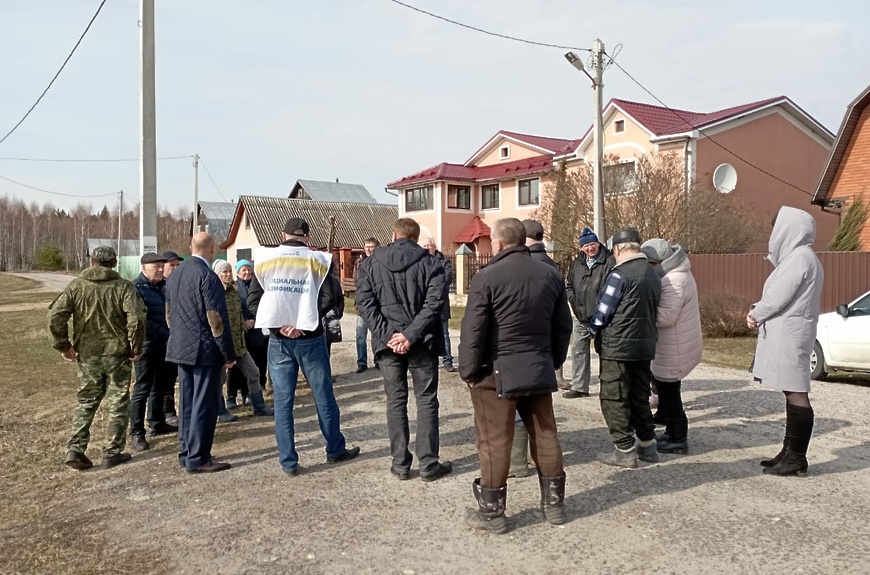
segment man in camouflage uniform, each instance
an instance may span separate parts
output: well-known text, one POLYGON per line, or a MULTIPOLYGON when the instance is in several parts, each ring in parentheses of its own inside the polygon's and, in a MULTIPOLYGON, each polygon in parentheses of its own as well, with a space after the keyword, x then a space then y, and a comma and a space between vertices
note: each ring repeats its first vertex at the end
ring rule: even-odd
POLYGON ((106 440, 102 456, 102 467, 109 468, 131 460, 131 456, 123 451, 129 414, 129 390, 133 361, 138 359, 142 351, 145 334, 146 309, 132 284, 112 269, 117 263, 116 251, 110 247, 101 246, 94 249, 91 255, 91 267, 83 271, 50 306, 49 327, 53 340, 53 345, 67 361, 77 361, 79 386, 73 420, 73 434, 69 441, 65 462, 71 468, 82 471, 94 466, 85 453, 90 437, 90 427, 102 399, 106 397, 109 420, 106 440), (73 336, 70 342, 68 323, 71 316, 73 320, 73 336))

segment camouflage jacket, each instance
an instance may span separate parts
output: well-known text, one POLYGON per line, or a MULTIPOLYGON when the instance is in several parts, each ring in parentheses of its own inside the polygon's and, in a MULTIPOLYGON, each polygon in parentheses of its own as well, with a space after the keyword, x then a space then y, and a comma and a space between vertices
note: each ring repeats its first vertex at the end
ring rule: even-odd
POLYGON ((133 356, 141 353, 145 336, 146 308, 133 285, 109 268, 95 266, 85 270, 73 280, 49 308, 49 328, 53 341, 53 348, 63 352, 73 347, 82 358, 100 356, 133 356), (70 341, 68 323, 71 316, 73 320, 73 335, 70 341))
POLYGON ((241 301, 235 282, 223 285, 225 291, 227 311, 230 325, 229 326, 237 356, 240 357, 247 353, 245 342, 245 328, 244 323, 245 319, 243 313, 241 301))

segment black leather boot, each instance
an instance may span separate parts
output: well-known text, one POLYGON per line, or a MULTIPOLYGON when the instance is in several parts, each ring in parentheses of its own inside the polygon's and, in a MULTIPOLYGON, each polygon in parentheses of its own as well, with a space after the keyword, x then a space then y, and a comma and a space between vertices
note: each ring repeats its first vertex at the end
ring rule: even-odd
POLYGON ((789 436, 787 432, 786 433, 783 440, 783 444, 781 449, 779 453, 772 458, 768 459, 764 459, 760 461, 760 465, 765 468, 774 466, 782 460, 786 453, 788 447, 789 441, 789 436))
POLYGON ((687 439, 688 422, 686 417, 679 419, 668 419, 666 425, 666 432, 659 438, 657 438, 656 448, 659 453, 670 453, 685 454, 689 451, 687 439))
POLYGON ((564 503, 566 479, 566 474, 564 473, 556 477, 544 477, 539 474, 539 479, 541 494, 541 508, 545 518, 550 524, 559 525, 566 523, 567 519, 564 503))
POLYGON ((788 404, 787 409, 787 449, 785 455, 775 465, 764 468, 763 473, 784 476, 794 475, 802 477, 806 475, 808 467, 806 455, 814 424, 814 413, 812 407, 805 407, 788 404))
POLYGON ((473 484, 473 492, 478 504, 478 509, 468 509, 466 513, 465 522, 470 528, 488 531, 499 534, 505 533, 508 528, 506 519, 504 514, 506 505, 506 485, 496 489, 480 487, 480 478, 476 478, 473 484))

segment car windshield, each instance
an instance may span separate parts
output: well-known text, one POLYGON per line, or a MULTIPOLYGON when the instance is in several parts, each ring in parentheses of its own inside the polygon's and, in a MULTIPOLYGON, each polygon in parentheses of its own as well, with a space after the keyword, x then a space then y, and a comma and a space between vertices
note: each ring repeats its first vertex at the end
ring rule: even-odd
POLYGON ((870 315, 870 294, 867 294, 851 306, 849 316, 863 316, 870 315))

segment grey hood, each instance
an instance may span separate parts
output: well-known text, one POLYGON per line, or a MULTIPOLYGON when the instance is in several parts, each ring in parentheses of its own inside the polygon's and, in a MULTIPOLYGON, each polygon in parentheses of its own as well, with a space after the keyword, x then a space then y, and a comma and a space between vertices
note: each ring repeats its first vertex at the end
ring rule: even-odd
POLYGON ((800 209, 785 206, 780 209, 769 240, 769 252, 768 259, 775 266, 779 265, 787 256, 800 246, 812 247, 815 240, 815 220, 810 214, 800 209))
POLYGON ((678 244, 675 245, 671 246, 672 255, 662 262, 659 267, 661 271, 661 275, 665 275, 670 272, 682 267, 690 268, 687 256, 683 248, 678 244))

